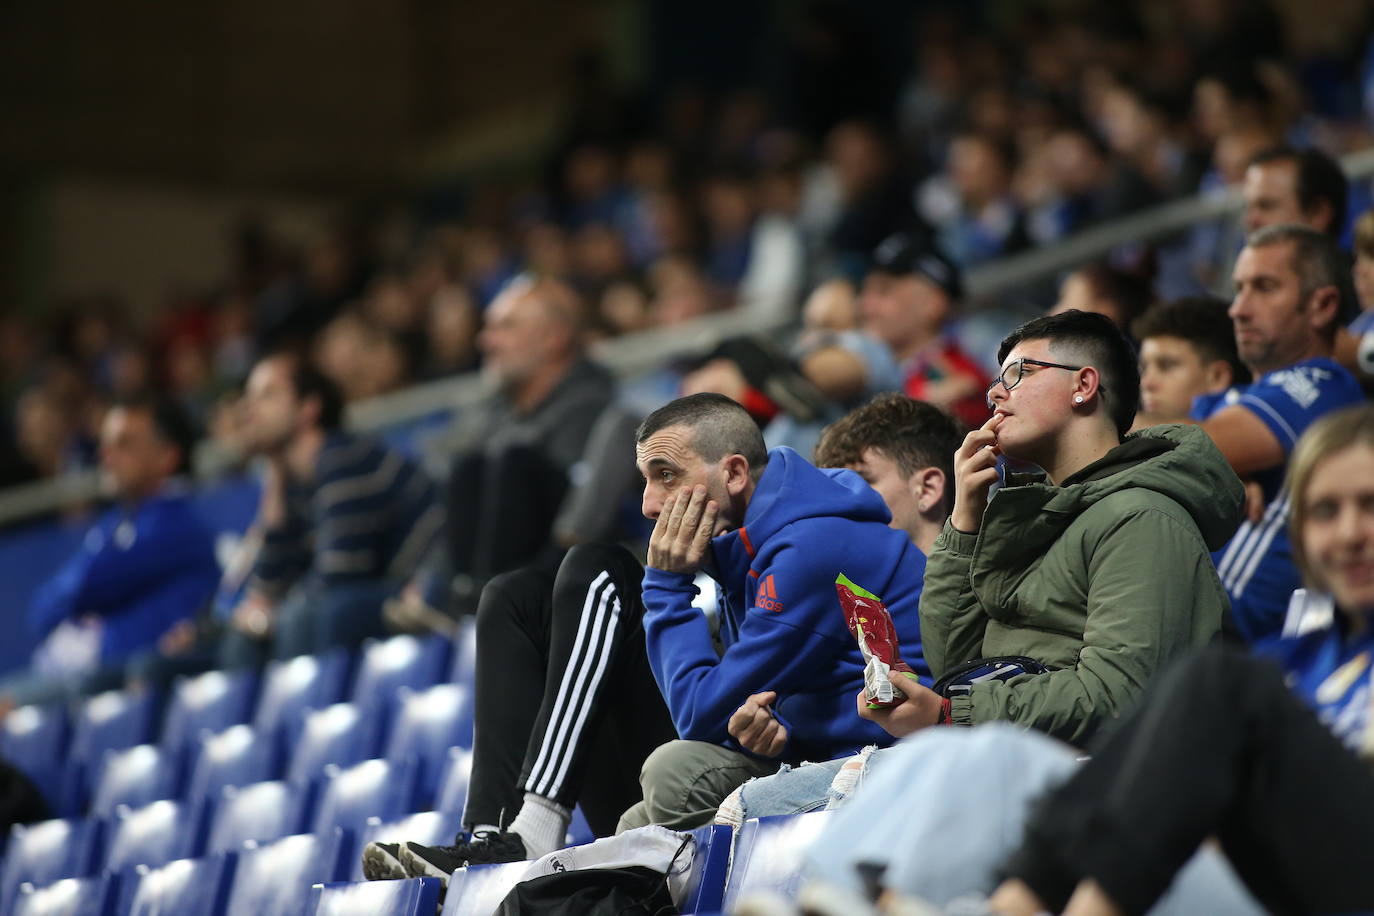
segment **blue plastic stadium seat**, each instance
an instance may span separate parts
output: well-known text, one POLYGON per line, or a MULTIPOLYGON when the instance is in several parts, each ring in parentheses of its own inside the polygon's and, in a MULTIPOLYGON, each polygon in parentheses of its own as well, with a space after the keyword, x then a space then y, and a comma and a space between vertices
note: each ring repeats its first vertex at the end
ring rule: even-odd
POLYGON ((419 878, 408 880, 368 881, 345 883, 315 884, 312 889, 310 905, 304 912, 313 916, 375 916, 380 913, 389 916, 434 916, 437 910, 442 883, 436 878, 419 878))
POLYGON ((25 882, 41 887, 59 879, 89 876, 94 872, 102 838, 102 823, 95 819, 69 819, 46 821, 29 825, 17 825, 12 830, 6 846, 3 865, 0 869, 0 913, 10 912, 20 885, 25 882))
POLYGON ((215 804, 209 822, 205 852, 209 854, 238 850, 246 841, 267 842, 299 832, 305 827, 305 818, 309 812, 309 793, 280 780, 274 780, 238 787, 226 787, 215 804))
POLYGON ((477 651, 476 628, 476 621, 474 617, 467 617, 461 623, 457 633, 453 638, 452 660, 448 680, 453 683, 459 683, 472 687, 475 683, 475 668, 477 651))
MULTIPOLYGON (((427 845, 446 845, 452 843, 461 826, 461 811, 425 811, 385 823, 378 817, 369 818, 361 833, 357 844, 358 851, 372 842, 402 842, 411 841, 427 845)), ((349 881, 363 881, 361 854, 353 857, 349 881)))
POLYGON ((471 751, 463 748, 450 748, 439 779, 434 809, 442 811, 461 812, 465 805, 470 779, 472 756, 471 751))
POLYGON ((27 884, 22 887, 11 908, 4 911, 11 916, 118 916, 117 897, 117 880, 112 876, 63 879, 41 888, 27 884))
POLYGON ((110 816, 120 806, 141 807, 154 801, 175 797, 178 780, 175 761, 157 745, 143 744, 131 748, 108 752, 98 767, 89 812, 93 816, 110 816))
POLYGON ((190 767, 185 794, 187 799, 204 799, 218 797, 225 786, 243 786, 277 777, 279 773, 273 742, 263 739, 251 725, 237 725, 217 734, 203 735, 190 767))
POLYGON ((312 710, 306 713, 297 743, 287 768, 286 779, 294 784, 303 785, 322 774, 328 765, 347 766, 374 757, 371 726, 364 718, 362 710, 353 703, 337 703, 321 709, 312 710))
POLYGON ((390 739, 387 743, 384 756, 392 760, 411 758, 418 760, 421 798, 423 804, 437 798, 441 778, 451 747, 471 747, 473 730, 472 691, 467 687, 455 684, 442 684, 416 693, 402 687, 398 694, 390 739))
POLYGON ((593 842, 597 837, 587 821, 584 812, 579 805, 574 807, 565 837, 566 845, 570 846, 577 845, 583 845, 593 842))
POLYGON ((52 808, 57 809, 60 799, 62 765, 65 759, 70 730, 69 718, 65 705, 54 704, 45 706, 33 705, 14 709, 0 724, 0 755, 31 778, 43 794, 52 808))
POLYGON ((478 865, 459 869, 450 877, 442 916, 492 916, 501 901, 522 878, 531 863, 525 861, 495 865, 478 865))
POLYGON ((313 832, 325 834, 336 828, 344 828, 355 835, 365 827, 369 818, 375 817, 385 821, 394 820, 414 810, 415 782, 415 765, 410 761, 393 762, 376 759, 362 762, 345 769, 330 766, 319 782, 318 801, 312 823, 313 832))
POLYGON ((338 649, 313 656, 307 655, 269 663, 263 678, 262 688, 252 723, 259 734, 273 741, 279 741, 288 752, 293 749, 301 721, 307 710, 322 708, 343 700, 352 659, 346 649, 338 649))
POLYGON ((347 870, 344 859, 350 847, 341 830, 328 835, 300 834, 285 837, 266 844, 247 844, 238 855, 225 916, 297 916, 306 913, 313 884, 340 881, 347 870))
POLYGON ((226 906, 236 860, 235 854, 229 853, 194 859, 180 859, 156 868, 138 866, 123 880, 130 885, 128 914, 135 916, 221 916, 226 906))
POLYGON ((179 679, 173 689, 161 735, 160 745, 175 753, 186 753, 195 746, 203 732, 220 732, 231 726, 249 722, 260 679, 255 671, 245 669, 229 671, 210 671, 197 676, 179 679))
POLYGON ((137 809, 121 807, 109 826, 104 861, 105 870, 115 871, 137 865, 158 866, 175 859, 194 854, 198 828, 189 805, 171 800, 161 800, 137 809))
POLYGON ((801 877, 799 866, 804 851, 827 823, 831 812, 818 811, 803 814, 750 819, 745 822, 736 839, 731 866, 725 889, 724 908, 729 913, 741 895, 756 892, 770 892, 793 900, 800 887, 801 877))
POLYGON ((684 914, 706 913, 721 910, 727 875, 729 868, 733 831, 730 827, 719 825, 707 825, 691 831, 693 839, 693 857, 691 867, 679 906, 680 912, 684 914))
MULTIPOLYGON (((426 636, 401 635, 384 640, 370 640, 363 645, 351 696, 354 703, 369 713, 384 716, 389 712, 390 701, 400 687, 422 690, 442 681, 448 672, 452 641, 442 636, 426 636)), ((386 737, 379 734, 379 741, 386 737)))
POLYGON ((84 813, 93 780, 106 752, 124 749, 152 741, 159 705, 158 696, 152 691, 116 691, 95 695, 84 702, 77 716, 62 791, 62 811, 72 814, 84 813))

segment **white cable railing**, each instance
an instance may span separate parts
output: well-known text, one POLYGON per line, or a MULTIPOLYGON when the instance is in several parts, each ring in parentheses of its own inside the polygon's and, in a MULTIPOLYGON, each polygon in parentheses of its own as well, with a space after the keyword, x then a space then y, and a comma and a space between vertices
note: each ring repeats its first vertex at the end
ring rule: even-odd
MULTIPOLYGON (((970 300, 983 304, 1102 257, 1122 245, 1159 240, 1201 222, 1238 216, 1242 205, 1240 194, 1234 190, 1173 201, 1130 216, 1107 222, 1058 242, 981 265, 966 272, 966 286, 970 300)), ((593 355, 623 378, 659 367, 672 358, 703 352, 729 336, 775 331, 777 310, 743 307, 669 328, 655 329, 602 342, 593 355)), ((367 432, 414 420, 444 410, 458 411, 475 404, 487 394, 475 373, 418 385, 351 406, 348 413, 349 427, 367 432)), ((0 490, 0 526, 48 514, 98 496, 98 475, 91 472, 0 490)), ((207 440, 198 447, 195 464, 197 479, 212 479, 229 467, 230 459, 207 440)), ((1341 164, 1352 182, 1374 177, 1374 151, 1374 147, 1346 155, 1341 164)))

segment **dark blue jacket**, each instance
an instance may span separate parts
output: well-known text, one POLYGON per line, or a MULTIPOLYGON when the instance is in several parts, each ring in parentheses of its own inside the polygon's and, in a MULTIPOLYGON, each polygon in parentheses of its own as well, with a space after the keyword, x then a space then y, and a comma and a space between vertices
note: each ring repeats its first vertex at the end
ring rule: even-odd
POLYGON ((774 449, 747 508, 743 526, 713 539, 711 574, 717 582, 723 656, 716 655, 704 615, 691 604, 697 592, 692 577, 650 568, 644 573, 643 596, 650 663, 681 737, 737 747, 727 733, 727 721, 749 695, 767 690, 778 691, 773 710, 790 735, 782 760, 826 760, 893 740, 880 727, 857 716, 856 697, 862 686, 863 660, 847 629, 834 585, 839 574, 884 599, 892 614, 906 660, 928 677, 920 649, 918 608, 925 558, 904 533, 887 527, 890 516, 879 495, 852 471, 818 470, 790 449, 774 449))
POLYGON ((196 615, 213 593, 220 575, 212 532, 195 512, 188 492, 174 485, 132 509, 112 507, 88 532, 79 551, 52 578, 35 592, 29 610, 30 626, 41 639, 63 622, 89 616, 99 617, 102 623, 101 662, 114 662, 155 644, 159 636, 179 620, 196 615))

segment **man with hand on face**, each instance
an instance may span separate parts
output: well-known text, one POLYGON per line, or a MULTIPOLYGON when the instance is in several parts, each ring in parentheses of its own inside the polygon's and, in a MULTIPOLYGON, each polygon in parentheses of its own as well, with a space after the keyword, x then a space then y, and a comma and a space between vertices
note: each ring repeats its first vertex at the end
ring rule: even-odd
POLYGON ((1228 602, 1208 554, 1233 534, 1240 517, 1244 489, 1209 438, 1191 427, 1158 427, 1126 436, 1138 404, 1139 381, 1134 352, 1125 337, 1104 316, 1072 311, 1027 322, 1003 341, 999 353, 1002 371, 987 393, 994 417, 966 437, 954 458, 955 494, 953 513, 929 558, 921 601, 922 647, 936 677, 969 660, 1002 656, 1028 656, 1051 670, 972 684, 964 694, 946 698, 913 683, 903 704, 889 710, 870 710, 860 701, 859 713, 899 737, 939 723, 970 725, 997 720, 1013 721, 1078 745, 1128 707, 1161 665, 1185 650, 1206 644, 1218 631, 1228 602), (1012 477, 993 494, 1002 454, 1040 467, 1044 476, 1012 477))
POLYGON ((636 433, 636 462, 644 477, 643 514, 655 521, 646 570, 623 548, 589 544, 572 547, 554 578, 536 567, 495 577, 483 592, 478 611, 477 713, 471 783, 463 819, 467 834, 450 847, 372 843, 364 852, 364 871, 372 878, 431 875, 445 879, 457 866, 538 857, 561 846, 573 805, 579 803, 598 835, 621 829, 652 823, 686 828, 709 821, 723 797, 749 777, 775 771, 781 763, 838 756, 883 739, 882 729, 853 716, 853 695, 862 685, 864 660, 847 629, 834 586, 840 574, 886 600, 903 642, 902 657, 922 672, 917 605, 923 559, 904 533, 889 527, 890 513, 877 493, 852 472, 818 470, 788 448, 767 452, 757 427, 742 406, 718 394, 697 394, 674 401, 647 417, 636 433), (716 581, 718 633, 695 603, 699 570, 716 581))
MULTIPOLYGON (((950 415, 932 405, 890 392, 879 396, 825 428, 814 454, 817 467, 852 469, 879 493, 892 515, 891 527, 904 531, 923 557, 930 554, 947 518, 953 497, 953 455, 961 440, 961 427, 950 415)), ((726 797, 715 817, 715 822, 738 827, 749 817, 798 813, 831 805, 858 783, 871 763, 888 752, 869 747, 856 756, 820 762, 807 762, 771 776, 747 782, 726 797), (850 783, 839 775, 842 770, 856 777, 850 783)), ((736 736, 747 749, 753 750, 747 736, 736 736)))

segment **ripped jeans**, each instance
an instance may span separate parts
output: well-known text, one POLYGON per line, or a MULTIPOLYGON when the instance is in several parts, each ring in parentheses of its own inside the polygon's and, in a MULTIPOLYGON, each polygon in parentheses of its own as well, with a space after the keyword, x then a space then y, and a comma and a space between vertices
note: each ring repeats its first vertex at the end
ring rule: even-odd
POLYGON ((776 815, 787 815, 839 807, 887 755, 890 750, 869 746, 858 754, 819 763, 803 763, 794 767, 783 765, 776 774, 753 779, 742 785, 722 802, 715 823, 738 827, 748 818, 776 815))

